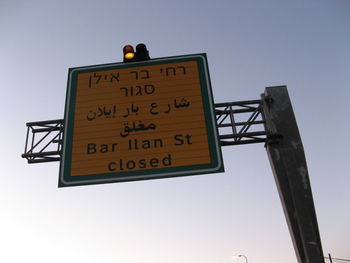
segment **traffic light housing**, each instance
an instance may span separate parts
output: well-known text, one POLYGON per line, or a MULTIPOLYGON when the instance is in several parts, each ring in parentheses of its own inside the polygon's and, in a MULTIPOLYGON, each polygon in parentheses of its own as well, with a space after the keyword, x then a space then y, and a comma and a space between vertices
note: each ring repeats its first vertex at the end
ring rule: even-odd
POLYGON ((141 43, 136 46, 136 53, 131 45, 128 45, 124 46, 123 51, 123 61, 124 63, 133 62, 150 60, 149 52, 147 49, 146 45, 142 43, 141 43))

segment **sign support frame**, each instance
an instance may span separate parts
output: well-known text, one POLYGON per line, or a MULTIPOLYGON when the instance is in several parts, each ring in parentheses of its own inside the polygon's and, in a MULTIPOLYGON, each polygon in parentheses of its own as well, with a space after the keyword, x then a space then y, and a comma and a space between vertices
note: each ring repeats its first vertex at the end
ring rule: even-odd
MULTIPOLYGON (((222 134, 217 140, 223 146, 265 142, 265 144, 287 222, 297 258, 299 263, 317 263, 324 262, 324 258, 310 182, 304 151, 293 110, 286 86, 278 86, 274 87, 267 87, 264 94, 261 94, 261 100, 215 104, 215 112, 217 124, 219 128, 232 127, 232 134, 222 134), (236 113, 253 112, 246 122, 237 122, 233 119, 236 113), (249 133, 250 126, 265 124, 261 132, 254 131, 249 133), (230 123, 223 123, 229 117, 230 123), (237 126, 243 126, 243 129, 237 130, 237 126), (255 119, 261 114, 262 120, 255 119), (243 107, 235 110, 233 106, 243 107), (259 107, 253 107, 256 103, 259 107)), ((27 159, 29 163, 36 163, 54 161, 62 161, 62 139, 64 125, 63 120, 48 121, 27 123, 27 136, 25 148, 25 153, 21 156, 27 159), (35 151, 47 136, 55 131, 59 133, 36 153, 35 151), (51 143, 59 148, 54 151, 45 151, 51 143), (35 144, 35 134, 47 133, 35 144), (29 140, 30 130, 33 134, 32 141, 29 140)))

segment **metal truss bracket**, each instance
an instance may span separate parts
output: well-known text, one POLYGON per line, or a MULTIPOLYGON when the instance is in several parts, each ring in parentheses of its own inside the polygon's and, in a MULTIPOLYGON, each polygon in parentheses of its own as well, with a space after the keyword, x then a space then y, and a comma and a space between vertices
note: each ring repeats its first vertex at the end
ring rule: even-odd
POLYGON ((262 143, 266 142, 268 133, 265 126, 265 122, 262 107, 262 100, 252 100, 250 101, 246 101, 223 103, 215 104, 215 110, 217 125, 219 132, 219 137, 221 146, 226 146, 256 143, 262 143))
POLYGON ((27 123, 27 132, 24 155, 23 153, 21 158, 26 158, 29 163, 37 163, 57 161, 61 161, 61 152, 63 129, 63 119, 59 119, 57 120, 43 121, 37 122, 33 122, 27 123))
MULTIPOLYGON (((215 104, 215 111, 217 126, 219 130, 219 138, 221 146, 226 146, 266 142, 268 133, 265 128, 265 123, 262 111, 262 100, 253 100, 251 101, 246 101, 223 103, 215 104)), ((64 120, 62 119, 48 121, 34 122, 27 123, 27 134, 24 154, 21 156, 27 159, 28 163, 37 163, 57 161, 61 160, 62 141, 64 120)))

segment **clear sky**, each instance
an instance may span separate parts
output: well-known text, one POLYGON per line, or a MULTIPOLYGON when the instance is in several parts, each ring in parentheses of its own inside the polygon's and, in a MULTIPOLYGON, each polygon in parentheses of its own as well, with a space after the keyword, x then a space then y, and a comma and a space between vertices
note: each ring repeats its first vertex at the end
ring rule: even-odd
POLYGON ((122 47, 126 44, 146 43, 152 58, 199 53, 207 53, 215 102, 222 102, 258 99, 266 86, 287 85, 298 123, 306 154, 324 253, 340 258, 350 258, 350 190, 349 162, 350 40, 350 0, 259 0, 201 1, 188 0, 166 1, 143 0, 129 1, 38 1, 0 0, 0 55, 1 101, 0 108, 2 115, 0 156, 1 160, 0 221, 1 262, 54 262, 194 263, 218 263, 245 262, 241 259, 230 259, 233 253, 245 254, 252 263, 291 263, 297 261, 265 149, 262 144, 228 147, 222 148, 226 173, 167 179, 66 188, 57 188, 59 163, 29 165, 21 157, 24 147, 27 122, 63 118, 68 68, 122 61, 122 47))

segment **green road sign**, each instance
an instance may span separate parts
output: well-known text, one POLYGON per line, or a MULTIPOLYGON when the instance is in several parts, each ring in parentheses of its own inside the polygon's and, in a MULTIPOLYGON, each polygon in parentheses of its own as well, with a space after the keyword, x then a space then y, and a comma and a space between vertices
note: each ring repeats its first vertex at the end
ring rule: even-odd
POLYGON ((223 165, 216 124, 213 100, 207 63, 205 54, 154 59, 149 61, 132 63, 119 63, 73 68, 69 70, 64 123, 63 153, 60 166, 59 187, 173 177, 200 174, 223 172, 223 165))

